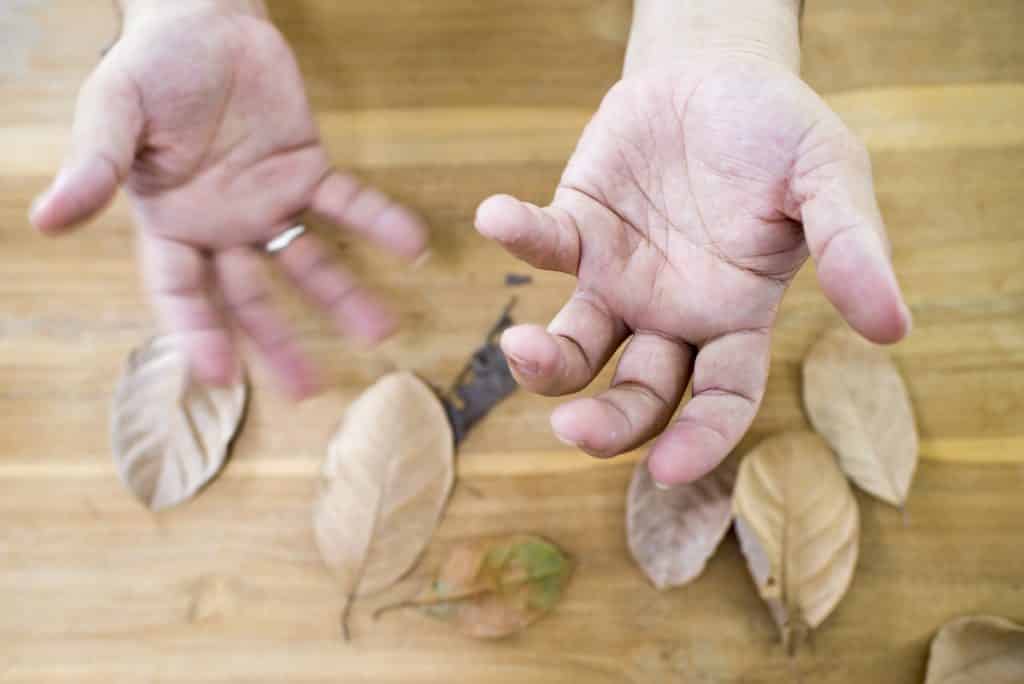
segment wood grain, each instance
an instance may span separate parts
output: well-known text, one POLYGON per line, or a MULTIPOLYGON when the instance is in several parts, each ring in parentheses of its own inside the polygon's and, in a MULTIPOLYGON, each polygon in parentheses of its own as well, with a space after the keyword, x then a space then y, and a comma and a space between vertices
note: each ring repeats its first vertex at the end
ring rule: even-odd
MULTIPOLYGON (((152 331, 151 317, 137 282, 128 207, 120 200, 96 225, 58 242, 31 234, 24 213, 64 153, 75 91, 117 29, 113 16, 79 0, 21 3, 22 58, 0 71, 0 459, 0 682, 574 682, 922 681, 928 639, 951 617, 991 612, 1024 622, 1024 571, 1020 570, 1024 505, 1024 230, 1019 208, 1024 186, 1024 7, 1016 0, 966 4, 927 0, 809 1, 803 54, 806 77, 868 142, 897 269, 916 316, 915 333, 894 350, 920 421, 923 459, 905 513, 858 495, 864 533, 858 570, 848 595, 795 662, 786 660, 732 538, 693 585, 664 594, 653 591, 628 557, 623 528, 625 493, 636 454, 605 463, 566 450, 551 436, 546 417, 556 402, 519 393, 472 433, 459 456, 460 485, 424 565, 380 603, 409 595, 454 542, 478 535, 528 531, 551 537, 580 562, 564 604, 517 640, 496 644, 471 644, 413 613, 372 620, 373 600, 357 604, 350 646, 338 642, 339 593, 317 556, 309 520, 317 468, 346 403, 386 371, 409 368, 438 384, 448 383, 512 294, 520 320, 546 322, 573 286, 564 275, 532 272, 533 285, 509 290, 503 276, 528 271, 471 230, 474 207, 488 193, 509 192, 547 202, 582 126, 620 70, 629 0, 333 2, 326 0, 271 1, 274 15, 295 46, 329 147, 337 160, 419 208, 432 223, 435 257, 423 269, 410 270, 316 224, 357 272, 396 304, 406 322, 402 334, 374 352, 355 351, 285 291, 281 296, 334 389, 298 407, 280 398, 257 365, 249 418, 224 475, 192 505, 166 514, 147 514, 116 481, 107 438, 110 396, 124 356, 152 331)), ((775 430, 806 428, 799 397, 800 359, 814 339, 837 320, 807 268, 797 279, 780 313, 766 402, 741 451, 775 430)))

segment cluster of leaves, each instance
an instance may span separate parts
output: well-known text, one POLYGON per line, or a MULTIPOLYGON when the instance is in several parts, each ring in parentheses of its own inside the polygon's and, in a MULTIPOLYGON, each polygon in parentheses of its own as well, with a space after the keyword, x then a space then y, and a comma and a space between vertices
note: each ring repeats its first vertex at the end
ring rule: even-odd
POLYGON ((751 575, 777 623, 785 646, 791 649, 832 612, 851 584, 859 548, 859 512, 847 477, 868 492, 888 503, 901 506, 906 500, 918 458, 918 436, 908 393, 895 365, 881 348, 867 343, 844 328, 828 331, 811 349, 804 360, 804 404, 816 432, 786 432, 765 439, 746 455, 738 469, 731 461, 702 480, 665 491, 654 488, 644 463, 638 464, 627 500, 627 531, 631 553, 658 589, 686 584, 698 576, 731 526, 736 529, 751 575))
MULTIPOLYGON (((455 446, 478 421, 517 387, 497 344, 498 335, 512 322, 507 309, 444 398, 413 373, 399 372, 385 376, 349 405, 341 425, 329 444, 312 516, 315 538, 326 565, 335 573, 344 598, 342 633, 348 638, 347 617, 354 598, 390 588, 416 565, 442 516, 455 480, 455 446)), ((210 388, 192 380, 185 360, 170 337, 153 338, 131 354, 114 396, 112 422, 113 454, 122 480, 152 510, 162 510, 190 500, 221 471, 242 420, 249 390, 244 379, 231 388, 210 388)), ((446 617, 465 633, 479 637, 503 636, 522 629, 554 606, 568 580, 571 564, 558 548, 538 537, 519 536, 457 548, 430 592, 415 600, 433 617, 446 617)))

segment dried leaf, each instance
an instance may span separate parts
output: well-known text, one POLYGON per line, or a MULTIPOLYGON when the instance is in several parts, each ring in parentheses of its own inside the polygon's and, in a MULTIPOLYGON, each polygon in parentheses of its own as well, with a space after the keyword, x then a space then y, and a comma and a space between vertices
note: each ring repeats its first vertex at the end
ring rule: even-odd
POLYGON ((956 619, 945 625, 932 641, 925 684, 1024 684, 1024 627, 1000 617, 977 616, 956 619))
POLYGON ((658 590, 680 586, 692 581, 700 574, 728 531, 732 521, 732 494, 736 476, 736 462, 731 458, 699 481, 665 490, 657 488, 645 462, 637 463, 627 496, 626 525, 628 545, 634 559, 658 590))
POLYGON ((459 374, 452 387, 442 398, 450 422, 452 426, 456 445, 462 442, 470 430, 499 403, 514 392, 519 387, 498 344, 502 332, 514 324, 510 313, 517 300, 512 299, 487 335, 485 342, 474 354, 459 374))
POLYGON ((556 545, 540 537, 529 535, 515 535, 490 542, 481 541, 464 544, 453 549, 430 588, 412 601, 382 609, 417 606, 429 616, 449 623, 466 635, 481 639, 501 638, 517 633, 550 611, 561 598, 572 572, 572 562, 556 545))
POLYGON ((349 406, 342 425, 330 443, 323 468, 321 489, 313 511, 314 532, 323 559, 336 575, 347 600, 343 623, 353 596, 370 594, 388 587, 405 575, 413 566, 428 543, 442 513, 454 481, 452 430, 440 401, 428 385, 411 373, 401 372, 385 376, 349 406))
POLYGON ((803 393, 806 410, 815 430, 822 435, 838 454, 841 468, 861 488, 888 503, 901 506, 906 500, 918 459, 918 436, 913 411, 905 385, 894 363, 883 349, 864 340, 845 328, 836 328, 826 333, 809 351, 803 363, 803 393))
POLYGON ((114 394, 111 425, 111 437, 114 459, 120 478, 139 499, 153 510, 166 509, 190 499, 219 473, 227 457, 230 445, 241 423, 247 399, 247 387, 244 380, 229 388, 206 387, 192 379, 184 356, 180 353, 171 337, 157 337, 131 353, 114 394))
POLYGON ((792 651, 808 629, 818 627, 832 611, 848 589, 857 559, 859 540, 859 519, 856 501, 828 446, 818 435, 808 432, 789 432, 763 440, 746 458, 740 468, 733 499, 737 533, 760 594, 767 603, 780 629, 784 644, 792 651))

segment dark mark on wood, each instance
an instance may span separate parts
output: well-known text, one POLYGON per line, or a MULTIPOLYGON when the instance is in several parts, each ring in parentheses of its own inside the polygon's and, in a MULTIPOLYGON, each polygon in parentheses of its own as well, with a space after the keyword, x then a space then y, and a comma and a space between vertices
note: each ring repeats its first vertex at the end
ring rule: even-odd
POLYGON ((509 287, 515 287, 528 285, 533 282, 532 276, 528 275, 512 273, 507 273, 505 277, 505 285, 509 287))

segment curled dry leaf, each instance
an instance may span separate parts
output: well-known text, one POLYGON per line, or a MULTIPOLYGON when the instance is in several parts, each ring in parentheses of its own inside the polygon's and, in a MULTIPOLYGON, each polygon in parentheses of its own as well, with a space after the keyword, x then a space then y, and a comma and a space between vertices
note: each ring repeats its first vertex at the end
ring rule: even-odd
POLYGON ((634 559, 658 590, 683 585, 693 580, 700 574, 728 531, 732 521, 732 496, 736 475, 736 461, 729 459, 702 479, 690 484, 680 485, 667 490, 657 488, 645 462, 639 462, 635 468, 627 496, 626 525, 628 546, 634 559))
POLYGON ((809 629, 819 626, 841 600, 851 581, 859 548, 859 521, 857 505, 847 481, 827 445, 818 435, 808 432, 789 432, 763 440, 746 458, 740 468, 733 499, 737 533, 751 573, 779 628, 785 645, 792 650, 809 629))
POLYGON ((453 437, 443 406, 430 387, 412 373, 402 372, 386 375, 348 407, 342 425, 329 444, 319 495, 314 506, 313 519, 316 540, 325 563, 335 572, 347 601, 342 623, 346 636, 345 619, 353 596, 369 594, 391 586, 411 569, 428 543, 442 513, 454 482, 453 437))
POLYGON ((918 436, 913 411, 905 385, 894 363, 883 349, 864 340, 846 328, 836 328, 826 333, 808 352, 803 365, 803 397, 808 416, 816 431, 822 435, 838 454, 841 468, 862 489, 891 504, 902 505, 906 500, 918 459, 918 436))
POLYGON ((153 510, 161 510, 188 500, 219 473, 227 457, 229 448, 243 417, 247 396, 247 387, 244 379, 231 387, 224 388, 204 386, 191 378, 185 358, 170 337, 157 337, 132 352, 116 389, 112 406, 111 437, 114 459, 120 478, 137 497, 153 510))
POLYGON ((925 684, 1021 684, 1024 680, 1024 627, 1000 617, 978 616, 955 619, 947 624, 938 632, 931 645, 925 684))
POLYGON ((382 609, 418 607, 428 616, 450 623, 459 631, 474 638, 487 639, 504 637, 517 633, 550 611, 561 598, 572 573, 572 562, 556 545, 540 537, 529 535, 516 535, 493 541, 480 541, 464 544, 453 549, 429 589, 411 601, 382 609))
POLYGON ((456 445, 461 444, 471 429, 477 424, 498 404, 519 388, 499 344, 501 334, 515 323, 510 314, 516 302, 513 297, 487 335, 484 344, 477 349, 457 377, 452 387, 442 398, 452 428, 456 445))

